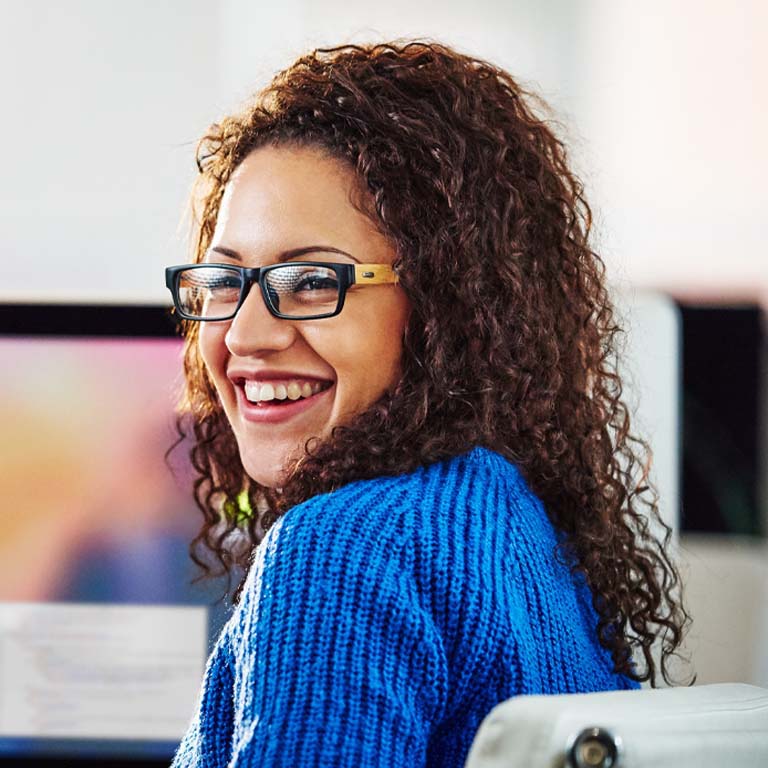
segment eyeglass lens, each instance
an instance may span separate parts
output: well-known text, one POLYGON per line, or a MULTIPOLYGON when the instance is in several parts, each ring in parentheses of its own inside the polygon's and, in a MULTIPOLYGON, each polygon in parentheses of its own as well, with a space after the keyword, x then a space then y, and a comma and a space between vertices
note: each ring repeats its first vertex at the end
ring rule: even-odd
MULTIPOLYGON (((297 318, 334 313, 339 299, 339 279, 333 268, 316 265, 285 264, 270 268, 263 275, 263 281, 272 309, 286 316, 297 318)), ((244 282, 241 273, 235 269, 211 265, 182 271, 178 277, 177 292, 180 307, 186 315, 209 320, 229 318, 235 313, 244 282)))

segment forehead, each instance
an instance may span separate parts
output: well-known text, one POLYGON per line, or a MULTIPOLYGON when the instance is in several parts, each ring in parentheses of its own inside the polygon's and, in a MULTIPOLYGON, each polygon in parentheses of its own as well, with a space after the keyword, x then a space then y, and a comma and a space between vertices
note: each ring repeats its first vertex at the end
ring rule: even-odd
POLYGON ((348 249, 359 249, 364 243, 367 250, 384 244, 384 240, 368 217, 357 210, 353 202, 359 191, 354 173, 347 165, 317 149, 298 147, 278 147, 266 146, 253 151, 235 170, 225 189, 218 216, 212 245, 225 246, 245 255, 267 255, 274 251, 291 249, 317 243, 348 249))

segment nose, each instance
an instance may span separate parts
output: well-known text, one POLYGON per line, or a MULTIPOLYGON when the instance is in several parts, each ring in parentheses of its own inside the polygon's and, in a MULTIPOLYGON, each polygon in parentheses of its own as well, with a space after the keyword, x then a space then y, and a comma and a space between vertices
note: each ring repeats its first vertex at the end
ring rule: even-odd
POLYGON ((296 339, 297 333, 294 322, 274 317, 267 308, 259 286, 253 283, 245 300, 230 324, 225 337, 226 346, 232 355, 241 357, 257 355, 286 349, 292 345, 296 339))

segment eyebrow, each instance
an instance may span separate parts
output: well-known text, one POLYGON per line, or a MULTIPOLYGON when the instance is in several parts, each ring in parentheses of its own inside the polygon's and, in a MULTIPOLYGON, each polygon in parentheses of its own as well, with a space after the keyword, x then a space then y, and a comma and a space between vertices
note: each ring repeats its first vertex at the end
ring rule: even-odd
MULTIPOLYGON (((349 257, 357 263, 362 263, 351 254, 340 249, 331 246, 317 245, 312 245, 283 251, 278 254, 278 262, 297 258, 310 253, 323 252, 335 253, 349 257)), ((237 251, 221 246, 214 246, 209 249, 210 252, 215 252, 241 262, 243 260, 241 256, 237 251)))

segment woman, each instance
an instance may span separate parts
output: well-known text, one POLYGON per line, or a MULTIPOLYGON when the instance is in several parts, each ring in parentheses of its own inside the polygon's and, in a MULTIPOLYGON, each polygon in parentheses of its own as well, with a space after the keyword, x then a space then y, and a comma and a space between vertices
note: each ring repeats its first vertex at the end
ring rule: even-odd
POLYGON ((168 269, 168 282, 186 326, 187 412, 194 417, 196 496, 206 520, 194 548, 201 563, 211 551, 224 569, 248 568, 251 548, 258 544, 235 611, 209 660, 198 715, 177 752, 175 765, 462 766, 479 723, 496 704, 514 695, 631 688, 662 675, 686 625, 675 569, 645 523, 658 512, 636 446, 612 361, 615 326, 603 279, 603 263, 587 244, 591 216, 560 144, 507 73, 438 45, 415 43, 315 51, 277 76, 250 108, 215 125, 200 143, 196 265, 168 269), (660 667, 650 650, 662 638, 660 667))

